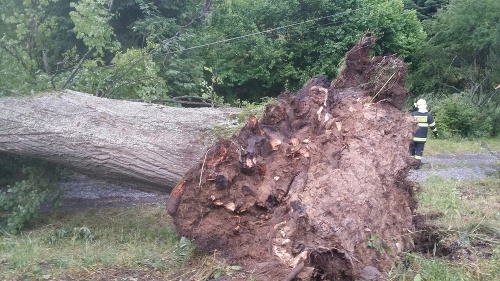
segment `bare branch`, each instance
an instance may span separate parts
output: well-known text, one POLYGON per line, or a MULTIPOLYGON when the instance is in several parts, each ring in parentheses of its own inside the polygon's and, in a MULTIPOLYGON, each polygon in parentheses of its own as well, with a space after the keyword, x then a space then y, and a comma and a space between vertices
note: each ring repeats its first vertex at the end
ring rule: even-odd
POLYGON ((90 48, 83 56, 80 60, 78 64, 76 65, 70 75, 66 80, 61 86, 60 88, 64 89, 72 80, 81 67, 83 63, 87 57, 91 52, 93 49, 94 48, 90 48))

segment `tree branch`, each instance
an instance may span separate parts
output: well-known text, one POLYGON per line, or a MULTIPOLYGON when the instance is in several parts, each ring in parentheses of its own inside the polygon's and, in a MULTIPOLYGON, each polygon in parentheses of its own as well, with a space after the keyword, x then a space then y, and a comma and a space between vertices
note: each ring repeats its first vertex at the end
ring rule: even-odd
POLYGON ((3 49, 12 56, 28 71, 30 71, 28 66, 26 64, 21 58, 17 52, 13 51, 10 49, 8 47, 4 42, 0 41, 0 47, 3 49))
POLYGON ((72 80, 75 76, 78 71, 81 67, 86 58, 91 52, 93 49, 94 48, 90 48, 84 55, 80 60, 78 64, 75 67, 68 78, 66 80, 61 86, 60 88, 64 89, 72 80))

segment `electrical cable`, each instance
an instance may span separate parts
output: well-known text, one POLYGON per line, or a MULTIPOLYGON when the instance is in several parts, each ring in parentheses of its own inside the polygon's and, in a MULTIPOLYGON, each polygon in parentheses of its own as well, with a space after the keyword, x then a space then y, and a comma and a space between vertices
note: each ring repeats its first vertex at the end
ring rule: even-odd
MULTIPOLYGON (((250 37, 261 34, 269 33, 280 30, 288 28, 302 25, 308 23, 313 22, 324 19, 330 18, 335 16, 339 16, 366 9, 371 9, 377 5, 373 4, 372 5, 360 8, 355 9, 351 9, 347 11, 335 14, 333 14, 316 18, 300 22, 297 22, 286 25, 273 28, 261 31, 229 38, 221 40, 203 44, 190 47, 175 51, 174 53, 181 53, 186 51, 200 48, 207 47, 218 44, 225 43, 245 38, 250 37)), ((325 24, 311 27, 314 28, 331 25, 333 24, 343 22, 341 21, 336 21, 329 24, 325 24)), ((437 4, 426 7, 428 8, 440 6, 440 4, 437 4)))

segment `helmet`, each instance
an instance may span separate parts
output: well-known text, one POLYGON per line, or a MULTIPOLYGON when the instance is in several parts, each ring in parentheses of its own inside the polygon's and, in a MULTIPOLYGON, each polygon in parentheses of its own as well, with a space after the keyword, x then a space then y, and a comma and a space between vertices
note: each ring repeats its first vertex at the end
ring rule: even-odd
POLYGON ((417 108, 420 109, 426 109, 427 107, 426 101, 423 99, 419 99, 416 103, 417 108))

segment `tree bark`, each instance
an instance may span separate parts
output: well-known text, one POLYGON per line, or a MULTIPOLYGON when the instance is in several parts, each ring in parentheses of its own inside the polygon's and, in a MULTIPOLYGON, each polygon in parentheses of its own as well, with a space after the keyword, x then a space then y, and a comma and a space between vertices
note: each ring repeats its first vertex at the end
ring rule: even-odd
POLYGON ((157 191, 169 192, 187 170, 205 151, 206 147, 215 141, 216 136, 213 130, 216 126, 225 127, 230 126, 230 118, 238 113, 238 109, 204 108, 179 108, 143 103, 107 99, 68 90, 27 98, 0 98, 0 151, 43 159, 60 164, 78 172, 92 176, 122 182, 143 189, 153 189, 157 191))

